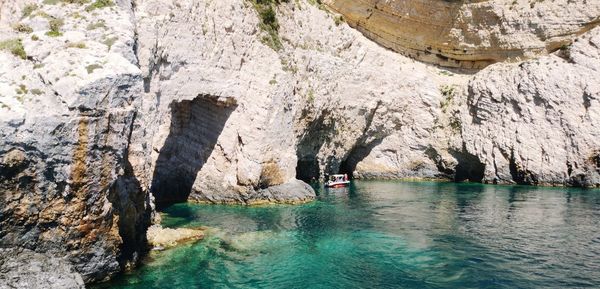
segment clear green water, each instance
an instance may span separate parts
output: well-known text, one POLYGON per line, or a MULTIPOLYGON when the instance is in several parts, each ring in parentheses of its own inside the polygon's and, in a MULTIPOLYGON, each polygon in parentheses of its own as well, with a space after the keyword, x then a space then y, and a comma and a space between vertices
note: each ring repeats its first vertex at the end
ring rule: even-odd
POLYGON ((96 288, 411 288, 563 288, 600 287, 600 190, 566 189, 443 183, 393 182, 356 182, 350 189, 322 190, 317 201, 306 205, 253 207, 177 204, 165 210, 164 225, 169 227, 204 226, 212 227, 204 241, 161 252, 153 252, 146 264, 137 271, 123 275, 108 283, 97 285, 96 288))

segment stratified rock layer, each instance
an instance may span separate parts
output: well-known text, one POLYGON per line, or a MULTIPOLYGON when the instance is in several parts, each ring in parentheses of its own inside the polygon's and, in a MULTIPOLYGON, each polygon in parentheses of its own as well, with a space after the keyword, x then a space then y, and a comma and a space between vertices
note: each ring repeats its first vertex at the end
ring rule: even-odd
POLYGON ((573 1, 567 0, 545 1, 511 0, 481 0, 459 1, 429 0, 324 0, 327 5, 344 16, 350 25, 360 30, 368 37, 384 46, 411 57, 428 62, 450 67, 475 68, 482 68, 490 64, 510 59, 528 58, 554 51, 565 45, 570 44, 574 38, 598 25, 600 21, 600 1, 573 1))

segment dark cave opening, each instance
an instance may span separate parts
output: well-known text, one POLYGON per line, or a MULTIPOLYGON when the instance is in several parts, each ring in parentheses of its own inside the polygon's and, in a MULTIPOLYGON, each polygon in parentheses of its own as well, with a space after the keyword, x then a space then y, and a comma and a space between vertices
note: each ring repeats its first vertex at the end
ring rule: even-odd
POLYGON ((370 154, 374 147, 375 147, 381 143, 383 139, 378 138, 366 144, 361 144, 356 146, 350 151, 345 159, 341 163, 339 169, 339 174, 347 174, 350 179, 354 179, 354 173, 359 162, 360 162, 370 154))
POLYGON ((450 150, 449 153, 456 159, 458 163, 454 170, 454 181, 459 182, 467 181, 474 182, 480 182, 483 180, 485 173, 485 164, 480 161, 478 157, 468 152, 464 147, 462 151, 450 150))
POLYGON ((334 123, 328 120, 329 111, 325 110, 324 109, 318 117, 312 120, 307 129, 302 136, 299 141, 296 148, 297 161, 296 172, 296 178, 307 182, 311 182, 319 179, 324 172, 321 172, 317 156, 319 151, 324 144, 329 141, 330 135, 334 129, 334 123))
POLYGON ((299 159, 296 168, 296 178, 303 181, 308 182, 314 181, 319 179, 320 175, 320 171, 318 162, 316 158, 311 158, 307 159, 299 159))
POLYGON ((201 95, 193 100, 184 100, 180 102, 174 102, 170 105, 171 113, 171 121, 169 134, 159 154, 154 171, 151 190, 159 207, 173 203, 186 201, 191 193, 197 174, 206 162, 214 148, 227 120, 236 107, 235 103, 231 104, 218 101, 217 98, 205 95, 201 95))

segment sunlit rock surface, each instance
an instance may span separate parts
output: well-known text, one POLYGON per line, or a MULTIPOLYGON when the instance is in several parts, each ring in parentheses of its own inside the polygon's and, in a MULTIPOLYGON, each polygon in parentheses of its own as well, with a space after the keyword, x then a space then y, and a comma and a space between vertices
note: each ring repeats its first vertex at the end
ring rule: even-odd
POLYGON ((154 225, 148 228, 147 233, 148 244, 156 249, 162 249, 176 246, 179 244, 201 240, 204 236, 204 231, 199 229, 183 228, 171 229, 173 228, 164 228, 159 225, 154 225))
POLYGON ((368 37, 384 46, 408 56, 431 63, 449 67, 482 68, 490 64, 506 60, 515 60, 534 57, 556 51, 564 45, 568 45, 579 35, 588 31, 600 23, 600 1, 578 1, 564 0, 542 1, 516 0, 478 0, 458 1, 436 0, 323 0, 329 7, 342 14, 349 24, 361 31, 368 37))

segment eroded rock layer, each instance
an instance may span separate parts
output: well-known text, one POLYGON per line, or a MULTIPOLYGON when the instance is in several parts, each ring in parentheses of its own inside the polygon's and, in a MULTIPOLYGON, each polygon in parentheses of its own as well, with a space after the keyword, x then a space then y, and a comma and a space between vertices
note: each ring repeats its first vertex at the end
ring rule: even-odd
POLYGON ((479 0, 457 1, 429 0, 324 0, 327 5, 344 16, 350 25, 360 30, 368 37, 388 48, 419 60, 450 67, 473 68, 482 68, 490 64, 506 60, 514 60, 533 57, 551 52, 571 43, 574 38, 600 24, 600 1, 573 1, 567 0, 545 1, 514 0, 479 0))

